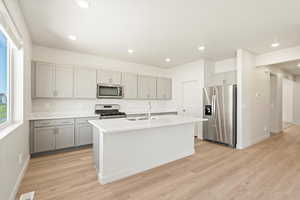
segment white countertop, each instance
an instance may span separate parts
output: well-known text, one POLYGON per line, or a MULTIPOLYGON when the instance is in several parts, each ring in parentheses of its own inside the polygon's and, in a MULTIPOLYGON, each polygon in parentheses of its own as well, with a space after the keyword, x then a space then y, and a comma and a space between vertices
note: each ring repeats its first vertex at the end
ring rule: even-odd
MULTIPOLYGON (((28 118, 30 119, 28 120, 43 120, 56 119, 75 118, 95 117, 99 117, 99 115, 97 115, 92 112, 68 112, 64 113, 60 112, 39 112, 35 113, 31 113, 28 118)), ((129 115, 136 115, 143 114, 145 113, 131 112, 133 113, 127 112, 125 112, 129 115)), ((162 113, 177 112, 177 111, 167 111, 163 112, 156 112, 158 113, 162 113)), ((155 111, 154 113, 156 113, 155 111)))
POLYGON ((162 127, 167 126, 171 126, 190 123, 197 122, 207 121, 207 119, 192 117, 188 117, 176 115, 162 115, 160 116, 155 116, 156 119, 148 120, 144 120, 130 121, 125 118, 117 119, 94 120, 90 120, 89 123, 101 130, 100 131, 109 133, 120 132, 128 131, 145 129, 162 127))
POLYGON ((96 117, 98 117, 100 116, 93 113, 82 113, 78 112, 72 113, 50 113, 46 112, 44 113, 31 113, 29 116, 29 120, 39 120, 56 119, 74 118, 96 117))

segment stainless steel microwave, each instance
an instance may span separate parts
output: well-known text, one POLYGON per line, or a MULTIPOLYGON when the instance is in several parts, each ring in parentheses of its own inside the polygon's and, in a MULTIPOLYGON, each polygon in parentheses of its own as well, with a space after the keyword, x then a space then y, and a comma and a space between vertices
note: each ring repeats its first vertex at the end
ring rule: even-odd
POLYGON ((123 98, 124 94, 123 86, 119 85, 105 84, 97 84, 97 98, 101 99, 105 98, 110 99, 114 98, 115 99, 119 99, 123 98))

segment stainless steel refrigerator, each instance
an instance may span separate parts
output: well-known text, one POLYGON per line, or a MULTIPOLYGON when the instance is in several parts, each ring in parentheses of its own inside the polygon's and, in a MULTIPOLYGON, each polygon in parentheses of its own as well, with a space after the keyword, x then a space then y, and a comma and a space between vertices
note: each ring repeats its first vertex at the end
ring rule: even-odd
POLYGON ((204 112, 204 118, 209 119, 203 125, 203 138, 206 140, 228 145, 235 148, 236 147, 237 117, 237 85, 223 85, 221 86, 216 86, 204 88, 203 94, 204 112))

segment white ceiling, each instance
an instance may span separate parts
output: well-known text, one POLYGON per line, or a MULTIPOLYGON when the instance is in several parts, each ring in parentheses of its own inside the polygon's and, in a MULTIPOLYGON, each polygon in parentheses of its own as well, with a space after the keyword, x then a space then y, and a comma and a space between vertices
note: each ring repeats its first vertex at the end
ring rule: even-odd
POLYGON ((270 66, 275 67, 282 69, 282 70, 287 72, 291 74, 296 76, 300 76, 300 67, 296 66, 299 64, 300 64, 300 60, 295 60, 297 61, 294 61, 283 63, 272 65, 270 66))
POLYGON ((139 63, 153 65, 161 67, 171 67, 203 58, 218 60, 233 57, 237 48, 244 48, 257 53, 263 53, 273 51, 270 44, 277 40, 281 44, 277 49, 300 45, 300 0, 294 0, 171 0, 95 0, 91 8, 87 9, 82 9, 78 7, 74 0, 20 0, 22 8, 35 44, 51 47, 76 51, 114 58, 139 63), (202 44, 206 45, 206 50, 202 52, 198 51, 197 47, 202 44), (76 41, 70 41, 67 37, 71 34, 78 36, 76 41), (135 50, 134 54, 130 55, 126 52, 129 48, 135 50), (171 62, 167 63, 163 60, 167 57, 171 58, 171 62))

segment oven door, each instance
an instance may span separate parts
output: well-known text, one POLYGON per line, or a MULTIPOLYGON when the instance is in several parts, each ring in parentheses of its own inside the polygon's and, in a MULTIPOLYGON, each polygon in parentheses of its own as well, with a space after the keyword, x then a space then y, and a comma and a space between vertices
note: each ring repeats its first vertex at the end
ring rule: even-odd
POLYGON ((119 85, 110 85, 102 84, 98 84, 97 87, 97 98, 116 98, 118 99, 123 98, 123 87, 119 85))

